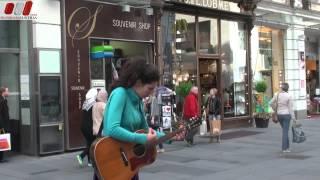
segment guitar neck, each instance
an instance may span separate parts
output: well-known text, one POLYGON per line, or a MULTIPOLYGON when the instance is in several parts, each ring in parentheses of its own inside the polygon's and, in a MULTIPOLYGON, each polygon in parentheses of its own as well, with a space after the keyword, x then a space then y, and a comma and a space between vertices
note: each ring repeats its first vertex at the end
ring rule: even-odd
POLYGON ((176 135, 182 132, 184 129, 179 129, 175 131, 167 134, 166 135, 161 137, 152 143, 152 145, 156 145, 161 144, 169 140, 175 136, 176 135))

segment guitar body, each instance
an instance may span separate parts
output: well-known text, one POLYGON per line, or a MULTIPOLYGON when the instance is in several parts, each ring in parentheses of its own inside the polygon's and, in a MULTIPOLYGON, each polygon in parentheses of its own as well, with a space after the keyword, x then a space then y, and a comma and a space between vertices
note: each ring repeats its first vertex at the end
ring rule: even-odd
MULTIPOLYGON (((156 146, 148 146, 137 144, 119 141, 109 137, 103 137, 97 139, 92 145, 90 149, 90 155, 93 162, 94 167, 99 179, 104 180, 130 180, 139 170, 142 167, 152 163, 155 161, 157 153, 156 146)), ((138 131, 138 133, 142 133, 145 131, 138 131)))

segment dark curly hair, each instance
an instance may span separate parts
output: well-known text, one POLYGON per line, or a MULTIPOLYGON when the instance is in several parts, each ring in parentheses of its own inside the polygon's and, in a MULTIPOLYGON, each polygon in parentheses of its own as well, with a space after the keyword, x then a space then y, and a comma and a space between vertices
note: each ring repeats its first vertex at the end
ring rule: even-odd
POLYGON ((147 84, 159 81, 160 77, 159 72, 155 65, 146 63, 146 60, 142 59, 134 59, 130 60, 127 60, 127 61, 122 68, 120 74, 119 79, 113 82, 109 88, 110 92, 118 87, 122 87, 127 88, 133 87, 138 80, 141 80, 142 84, 147 84))

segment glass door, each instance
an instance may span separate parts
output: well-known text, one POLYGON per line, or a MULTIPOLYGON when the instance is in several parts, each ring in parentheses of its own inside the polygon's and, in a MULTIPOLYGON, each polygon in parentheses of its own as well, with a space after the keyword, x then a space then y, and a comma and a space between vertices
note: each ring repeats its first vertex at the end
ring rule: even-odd
POLYGON ((39 100, 38 98, 39 106, 39 146, 40 154, 44 154, 60 152, 64 152, 64 127, 63 104, 62 88, 61 61, 61 54, 60 50, 54 50, 40 49, 39 52, 39 74, 38 78, 39 90, 39 100))
POLYGON ((215 88, 219 90, 219 76, 218 65, 218 61, 217 59, 201 58, 199 60, 199 83, 201 99, 200 101, 202 109, 204 107, 206 103, 210 93, 210 89, 215 88))

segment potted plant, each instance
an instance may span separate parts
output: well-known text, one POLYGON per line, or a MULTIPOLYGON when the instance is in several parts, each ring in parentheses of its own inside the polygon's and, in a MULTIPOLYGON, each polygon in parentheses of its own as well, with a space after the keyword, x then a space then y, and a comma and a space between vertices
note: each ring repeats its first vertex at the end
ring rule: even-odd
POLYGON ((190 82, 180 82, 179 85, 176 86, 175 89, 177 96, 177 100, 176 98, 177 104, 177 110, 178 114, 182 113, 183 109, 184 100, 185 98, 189 93, 191 88, 192 88, 193 84, 190 82))
POLYGON ((269 103, 270 99, 265 93, 267 89, 267 83, 264 80, 256 82, 255 87, 256 92, 258 92, 254 95, 255 105, 255 110, 254 117, 257 129, 258 128, 267 128, 269 123, 269 119, 273 116, 272 115, 269 110, 269 103))
POLYGON ((189 94, 190 90, 192 87, 193 86, 191 82, 182 82, 177 86, 176 87, 176 91, 177 95, 183 98, 183 99, 189 94))

